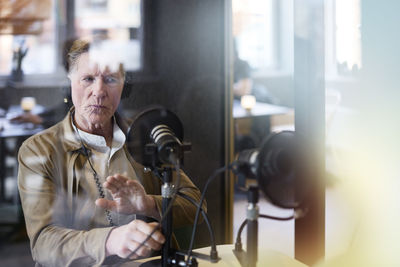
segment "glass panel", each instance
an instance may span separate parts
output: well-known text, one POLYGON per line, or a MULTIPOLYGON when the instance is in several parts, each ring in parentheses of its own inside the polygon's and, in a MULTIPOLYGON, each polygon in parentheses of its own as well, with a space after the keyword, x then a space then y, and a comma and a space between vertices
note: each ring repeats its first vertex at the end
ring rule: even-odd
POLYGON ((326 196, 326 230, 325 259, 330 260, 346 252, 353 241, 358 222, 357 215, 349 201, 346 185, 352 179, 347 179, 346 174, 349 170, 348 156, 355 143, 349 142, 349 138, 354 132, 354 126, 353 122, 358 120, 359 113, 353 101, 359 102, 360 96, 355 93, 360 88, 359 71, 362 66, 361 47, 361 0, 328 0, 325 4, 325 72, 325 141, 326 177, 327 181, 326 196))
POLYGON ((237 47, 238 57, 247 61, 253 69, 261 69, 270 68, 275 65, 274 48, 274 33, 273 20, 274 16, 272 8, 272 0, 252 0, 248 1, 240 0, 235 0, 232 2, 233 8, 233 33, 237 47))
POLYGON ((76 1, 75 8, 75 22, 76 32, 79 37, 94 35, 98 38, 106 40, 106 45, 119 56, 124 59, 125 70, 134 71, 140 69, 141 65, 140 55, 141 55, 139 30, 141 25, 141 0, 135 0, 114 1, 100 0, 86 0, 84 1, 76 1))

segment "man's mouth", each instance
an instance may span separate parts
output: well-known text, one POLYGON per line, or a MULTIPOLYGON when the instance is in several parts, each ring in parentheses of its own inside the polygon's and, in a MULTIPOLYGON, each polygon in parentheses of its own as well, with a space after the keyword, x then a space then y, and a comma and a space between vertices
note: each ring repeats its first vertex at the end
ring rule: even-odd
POLYGON ((88 106, 91 108, 100 109, 106 109, 107 107, 103 105, 93 104, 88 106))

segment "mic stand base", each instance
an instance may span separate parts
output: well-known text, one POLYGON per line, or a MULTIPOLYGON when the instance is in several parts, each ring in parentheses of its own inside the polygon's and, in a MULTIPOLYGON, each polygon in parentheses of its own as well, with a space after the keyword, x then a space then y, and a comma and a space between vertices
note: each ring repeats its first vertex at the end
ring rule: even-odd
MULTIPOLYGON (((185 258, 183 254, 177 253, 174 252, 173 255, 168 258, 168 267, 198 267, 198 263, 196 259, 197 258, 192 258, 191 262, 187 266, 186 263, 185 258)), ((162 260, 161 258, 159 259, 155 259, 141 264, 140 267, 158 267, 162 266, 162 260)))
POLYGON ((232 252, 233 250, 233 252, 240 264, 240 266, 247 266, 247 255, 246 251, 242 250, 241 251, 233 249, 232 252))

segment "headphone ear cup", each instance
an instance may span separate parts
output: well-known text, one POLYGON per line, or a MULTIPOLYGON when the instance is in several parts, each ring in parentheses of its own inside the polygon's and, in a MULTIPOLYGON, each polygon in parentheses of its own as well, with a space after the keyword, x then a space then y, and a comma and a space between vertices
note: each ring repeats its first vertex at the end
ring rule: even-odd
POLYGON ((64 87, 64 97, 63 101, 66 106, 67 109, 71 108, 73 104, 72 101, 71 86, 67 86, 69 87, 64 87))
POLYGON ((125 80, 124 85, 122 90, 121 99, 123 99, 128 98, 130 94, 131 89, 130 91, 131 85, 127 82, 125 80))

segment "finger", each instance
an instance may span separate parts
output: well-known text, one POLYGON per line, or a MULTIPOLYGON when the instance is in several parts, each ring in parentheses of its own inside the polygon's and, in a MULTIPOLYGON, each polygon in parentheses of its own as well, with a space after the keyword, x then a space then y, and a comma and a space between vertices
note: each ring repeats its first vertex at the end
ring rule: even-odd
POLYGON ((147 247, 154 250, 157 250, 161 249, 162 245, 162 243, 160 243, 155 240, 147 234, 144 233, 137 229, 136 230, 131 232, 129 236, 129 239, 140 244, 142 244, 147 247))
POLYGON ((116 178, 121 180, 124 181, 129 180, 128 177, 125 177, 127 176, 119 173, 117 173, 113 175, 115 176, 113 177, 117 177, 116 178))
POLYGON ((122 184, 118 181, 112 176, 109 176, 106 181, 106 182, 103 183, 103 186, 109 190, 112 194, 115 194, 119 192, 124 188, 123 184, 122 184))
POLYGON ((132 254, 133 250, 130 250, 128 246, 124 248, 123 248, 117 255, 122 258, 128 258, 129 256, 129 259, 137 259, 138 257, 139 256, 135 253, 132 254))
POLYGON ((128 247, 131 252, 135 251, 135 253, 131 256, 136 256, 144 257, 149 256, 151 252, 151 248, 150 248, 145 244, 141 246, 141 243, 134 241, 127 243, 127 245, 128 247))
POLYGON ((110 191, 113 194, 117 193, 118 189, 114 184, 107 181, 103 183, 103 187, 110 191))
POLYGON ((108 200, 103 198, 100 198, 95 201, 96 206, 101 207, 101 208, 113 211, 116 211, 117 209, 117 205, 115 201, 108 200))
POLYGON ((110 178, 106 180, 111 183, 115 186, 119 188, 123 187, 125 185, 126 179, 124 177, 120 177, 117 173, 116 175, 110 176, 110 178))
MULTIPOLYGON (((165 238, 163 234, 162 234, 160 230, 156 230, 152 235, 152 238, 158 242, 162 243, 162 245, 165 241, 165 238)), ((152 232, 154 228, 161 229, 160 223, 156 222, 152 222, 147 224, 152 228, 152 232)))
POLYGON ((123 184, 124 187, 127 183, 128 182, 132 180, 128 178, 124 175, 118 173, 114 175, 115 179, 116 179, 123 184))
MULTIPOLYGON (((139 220, 135 220, 137 229, 144 233, 144 234, 149 235, 153 232, 154 228, 158 228, 160 227, 158 223, 155 222, 151 223, 147 223, 143 221, 139 220)), ((152 239, 158 243, 164 244, 163 243, 165 242, 165 238, 159 230, 157 230, 151 235, 152 239)))

